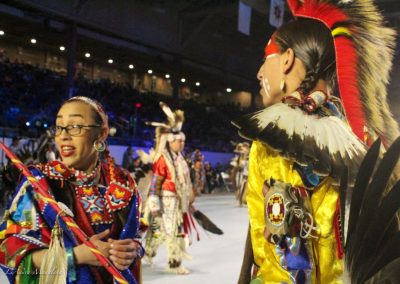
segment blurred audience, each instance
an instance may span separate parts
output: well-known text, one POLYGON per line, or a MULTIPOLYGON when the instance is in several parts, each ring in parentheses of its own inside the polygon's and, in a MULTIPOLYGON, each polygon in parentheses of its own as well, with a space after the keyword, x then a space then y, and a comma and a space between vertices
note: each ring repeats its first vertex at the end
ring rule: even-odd
POLYGON ((122 167, 126 169, 130 169, 129 168, 133 163, 133 150, 131 146, 128 146, 123 156, 122 167))
POLYGON ((206 185, 206 192, 210 194, 211 194, 213 190, 216 186, 216 174, 213 169, 210 163, 208 162, 207 161, 204 165, 205 178, 206 182, 205 187, 206 185))
POLYGON ((205 174, 203 165, 203 161, 200 159, 195 159, 192 165, 191 172, 191 178, 196 195, 199 196, 203 193, 204 195, 205 191, 205 174))
MULTIPOLYGON (((184 131, 187 135, 187 145, 195 147, 202 150, 228 152, 232 151, 232 145, 228 142, 237 138, 236 130, 230 126, 230 120, 244 113, 236 104, 216 105, 211 104, 203 105, 193 100, 182 99, 178 100, 152 93, 143 93, 135 89, 129 84, 114 83, 107 79, 89 80, 78 75, 70 92, 73 95, 82 95, 94 98, 100 101, 109 112, 110 121, 117 130, 116 137, 112 138, 112 144, 134 144, 138 146, 148 146, 152 144, 154 135, 154 128, 147 126, 144 122, 161 120, 163 115, 159 106, 159 101, 165 101, 170 107, 183 109, 185 113, 184 131)), ((57 107, 65 97, 65 75, 57 72, 18 62, 13 63, 4 58, 0 62, 0 127, 18 128, 20 135, 37 136, 53 123, 52 118, 55 114, 57 107)))

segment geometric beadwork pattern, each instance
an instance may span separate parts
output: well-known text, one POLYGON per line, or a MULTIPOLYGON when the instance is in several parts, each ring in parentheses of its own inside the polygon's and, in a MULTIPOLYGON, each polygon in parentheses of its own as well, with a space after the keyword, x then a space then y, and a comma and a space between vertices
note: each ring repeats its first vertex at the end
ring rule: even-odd
POLYGON ((75 189, 77 195, 83 208, 87 215, 92 225, 99 224, 107 224, 112 223, 112 217, 109 211, 106 207, 104 198, 101 195, 97 187, 95 186, 83 187, 85 186, 76 186, 75 189))
POLYGON ((111 211, 115 211, 122 208, 126 207, 130 201, 133 193, 130 189, 128 185, 124 185, 120 183, 111 181, 106 191, 105 196, 107 203, 108 207, 111 211))

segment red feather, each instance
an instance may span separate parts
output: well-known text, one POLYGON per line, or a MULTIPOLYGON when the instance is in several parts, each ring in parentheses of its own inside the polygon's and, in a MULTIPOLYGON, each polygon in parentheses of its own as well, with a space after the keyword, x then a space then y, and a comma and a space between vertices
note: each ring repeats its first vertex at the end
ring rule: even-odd
POLYGON ((353 131, 362 141, 364 138, 364 125, 366 125, 360 97, 360 92, 358 84, 357 59, 357 54, 353 43, 351 39, 341 36, 334 39, 336 53, 337 77, 339 90, 343 105, 346 112, 346 116, 353 131))
POLYGON ((330 30, 337 22, 343 22, 348 20, 348 16, 342 11, 335 6, 329 3, 318 3, 318 0, 314 0, 306 1, 304 4, 299 2, 299 0, 287 0, 290 10, 291 8, 292 14, 296 17, 302 17, 314 19, 323 22, 330 30))
MULTIPOLYGON (((334 40, 336 55, 336 65, 339 90, 348 121, 354 133, 362 140, 364 139, 364 134, 363 130, 365 125, 365 117, 363 112, 360 92, 358 84, 357 53, 352 40, 344 36, 338 36, 334 40)), ((325 24, 330 30, 338 23, 348 21, 348 16, 336 6, 329 3, 318 3, 318 0, 310 0, 303 3, 298 0, 287 0, 290 9, 295 17, 302 17, 317 20, 325 24)))

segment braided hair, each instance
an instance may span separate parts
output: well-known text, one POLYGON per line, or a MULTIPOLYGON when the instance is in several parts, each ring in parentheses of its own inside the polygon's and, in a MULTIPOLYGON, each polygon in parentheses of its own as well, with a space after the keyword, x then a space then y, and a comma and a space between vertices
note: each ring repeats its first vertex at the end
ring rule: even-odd
POLYGON ((302 61, 306 70, 306 74, 298 89, 304 94, 308 94, 316 85, 319 79, 326 81, 330 89, 334 92, 336 84, 335 52, 333 40, 330 30, 322 23, 318 21, 310 19, 299 19, 283 26, 277 31, 276 38, 276 42, 281 52, 285 51, 289 48, 293 49, 295 56, 302 61))

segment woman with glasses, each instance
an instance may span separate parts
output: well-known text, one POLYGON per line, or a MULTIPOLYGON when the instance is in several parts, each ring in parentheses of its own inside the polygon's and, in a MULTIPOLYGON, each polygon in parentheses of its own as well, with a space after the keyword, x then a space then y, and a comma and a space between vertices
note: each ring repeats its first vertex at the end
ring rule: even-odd
MULTIPOLYGON (((138 278, 139 259, 143 254, 139 233, 139 197, 135 183, 129 174, 114 164, 107 150, 105 142, 109 132, 108 119, 101 105, 96 101, 86 97, 73 97, 65 102, 59 110, 52 130, 61 161, 56 161, 31 168, 32 173, 49 188, 50 192, 66 214, 72 215, 76 223, 90 238, 100 252, 112 261, 115 267, 131 277, 127 278, 129 282, 136 283, 138 278)), ((45 279, 52 266, 56 267, 63 255, 51 255, 50 241, 54 241, 52 231, 57 218, 55 212, 42 200, 36 200, 32 188, 24 177, 18 187, 4 217, 4 221, 0 226, 0 263, 11 283, 18 280, 22 283, 36 283, 40 278, 45 279)), ((79 243, 69 228, 61 226, 63 231, 61 244, 65 247, 67 274, 60 277, 62 283, 113 283, 112 277, 85 244, 79 243)))

